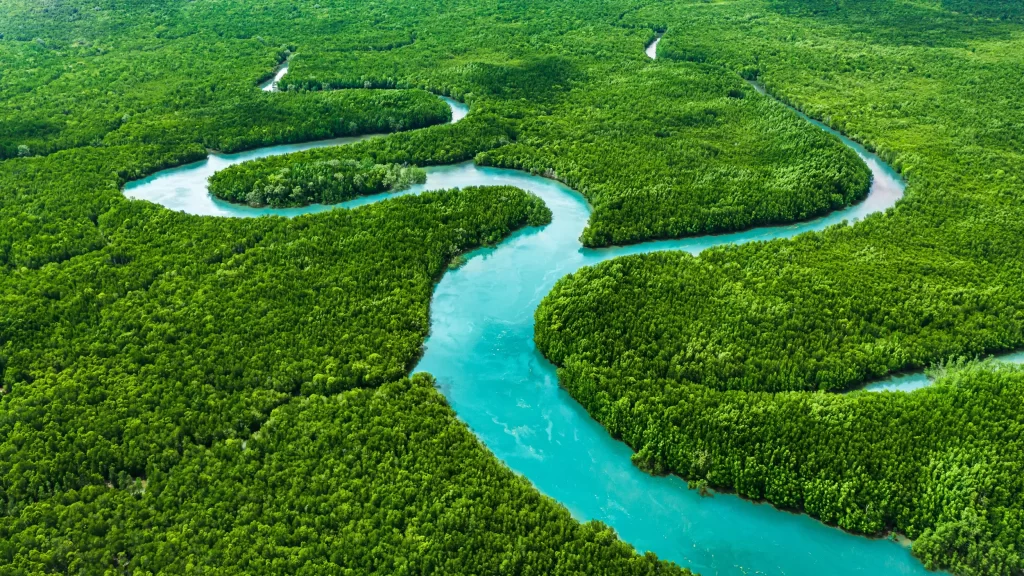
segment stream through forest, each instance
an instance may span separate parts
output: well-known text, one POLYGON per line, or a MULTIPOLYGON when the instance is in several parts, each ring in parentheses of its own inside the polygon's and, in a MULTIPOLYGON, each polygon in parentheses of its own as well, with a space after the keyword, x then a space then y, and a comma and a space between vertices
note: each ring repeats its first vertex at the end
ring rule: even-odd
MULTIPOLYGON (((869 195, 863 202, 810 221, 727 234, 660 241, 602 249, 584 249, 578 240, 592 212, 583 196, 555 181, 518 171, 480 167, 470 163, 427 168, 427 182, 396 194, 362 197, 336 205, 281 209, 253 208, 220 201, 208 195, 206 180, 213 172, 249 159, 357 141, 366 137, 270 147, 231 155, 211 154, 206 160, 163 171, 125 186, 125 195, 195 214, 241 217, 275 214, 288 216, 361 206, 399 195, 457 187, 512 184, 540 196, 554 214, 550 225, 516 232, 498 246, 473 251, 464 266, 447 272, 436 288, 431 306, 431 323, 423 357, 414 371, 431 372, 456 413, 497 457, 543 492, 566 506, 578 520, 602 520, 641 552, 648 550, 706 576, 759 574, 796 576, 928 574, 906 547, 890 539, 873 539, 847 533, 808 517, 721 493, 704 498, 677 477, 653 477, 631 465, 631 448, 614 439, 558 385, 555 368, 534 347, 534 311, 558 279, 581 268, 620 256, 664 250, 682 250, 695 254, 714 246, 791 237, 886 210, 902 197, 904 185, 898 174, 866 149, 801 114, 809 122, 840 137, 870 168, 873 178, 869 195)), ((872 390, 916 389, 929 383, 924 375, 908 375, 877 383, 872 390)), ((453 122, 466 115, 466 106, 446 98, 453 110, 453 122)), ((271 90, 287 71, 286 64, 276 74, 271 90)))

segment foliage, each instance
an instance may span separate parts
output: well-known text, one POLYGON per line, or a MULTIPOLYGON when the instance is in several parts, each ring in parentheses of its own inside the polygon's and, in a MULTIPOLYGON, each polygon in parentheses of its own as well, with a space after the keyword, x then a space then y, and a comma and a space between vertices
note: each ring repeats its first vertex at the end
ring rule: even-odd
MULTIPOLYGON (((1018 574, 1023 568, 1019 438, 1020 371, 971 369, 928 390, 907 395, 833 394, 897 371, 917 369, 954 358, 980 356, 1024 347, 1021 187, 1024 165, 1019 23, 946 11, 938 3, 871 0, 824 3, 779 0, 645 7, 628 15, 637 22, 662 22, 668 29, 658 51, 665 58, 723 66, 764 82, 770 92, 865 143, 909 177, 906 198, 889 212, 791 240, 716 248, 697 256, 666 253, 614 260, 563 279, 537 310, 537 344, 561 368, 562 383, 593 415, 637 450, 636 463, 653 472, 670 472, 807 512, 851 530, 870 533, 893 529, 917 538, 913 551, 929 565, 964 574, 1018 574)), ((1000 2, 976 2, 972 13, 998 9, 1000 2)))
MULTIPOLYGON (((641 48, 653 35, 650 27, 623 24, 623 16, 639 7, 626 0, 607 4, 550 2, 541 10, 525 2, 503 2, 499 11, 476 0, 367 3, 332 1, 292 4, 266 0, 254 5, 203 0, 119 7, 76 0, 43 9, 17 0, 4 0, 11 5, 0 19, 0 55, 16 66, 0 79, 0 90, 12 96, 0 102, 0 158, 17 156, 22 145, 34 156, 76 146, 139 143, 183 146, 193 144, 228 151, 265 144, 373 132, 391 132, 435 124, 448 114, 420 88, 470 102, 474 113, 502 123, 509 139, 473 138, 458 130, 430 132, 429 160, 407 162, 422 166, 478 157, 480 162, 524 169, 557 177, 581 191, 596 209, 583 240, 593 246, 738 229, 807 218, 863 198, 869 173, 851 151, 775 103, 744 88, 734 73, 719 66, 647 60, 641 48), (254 86, 290 54, 289 71, 276 94, 261 94, 254 86)), ((224 197, 242 199, 254 189, 250 180, 275 178, 280 167, 258 162, 244 186, 221 189, 224 197)), ((286 204, 346 197, 349 191, 304 192, 286 204)), ((289 166, 299 172, 317 168, 289 166)))
POLYGON ((284 402, 250 437, 185 448, 177 465, 165 472, 152 465, 144 479, 123 475, 107 485, 95 485, 35 502, 0 521, 0 555, 11 572, 50 571, 102 574, 104 568, 123 571, 288 574, 499 574, 686 574, 683 570, 661 564, 651 555, 638 556, 601 523, 578 524, 569 513, 495 459, 455 416, 428 376, 419 375, 370 389, 354 390, 330 397, 316 395, 284 402))
POLYGON ((724 74, 720 69, 703 65, 645 64, 632 66, 628 73, 609 74, 564 98, 549 114, 524 121, 517 143, 479 155, 478 163, 522 169, 556 178, 583 193, 594 206, 594 214, 580 241, 587 246, 601 246, 650 239, 714 233, 809 218, 863 199, 870 185, 870 172, 853 151, 745 84, 738 75, 724 74))
POLYGON ((454 124, 441 125, 343 146, 320 148, 284 155, 267 157, 238 164, 217 173, 210 178, 210 192, 216 196, 230 201, 279 206, 302 205, 316 202, 328 204, 340 202, 356 196, 400 189, 425 178, 425 173, 415 168, 407 168, 407 164, 426 165, 447 164, 469 160, 480 150, 485 150, 508 144, 514 137, 514 131, 508 122, 489 115, 478 114, 454 124))
POLYGON ((428 165, 468 160, 550 174, 581 190, 596 209, 583 239, 590 246, 721 231, 805 218, 861 199, 867 185, 865 168, 837 142, 742 84, 738 76, 761 79, 771 92, 876 150, 910 179, 906 200, 886 215, 794 240, 716 250, 702 256, 662 255, 615 261, 563 281, 538 313, 538 344, 561 367, 565 384, 605 425, 631 442, 646 470, 677 472, 867 532, 893 527, 918 537, 915 554, 966 575, 1020 573, 1019 373, 971 369, 930 391, 908 395, 829 395, 881 374, 1024 345, 1021 186, 1024 138, 1020 4, 998 0, 737 0, 733 2, 501 2, 175 1, 137 2, 0 0, 0 372, 0 531, 0 559, 11 573, 82 568, 315 572, 335 561, 322 538, 343 543, 353 570, 465 572, 665 572, 675 568, 629 554, 601 526, 579 526, 487 456, 423 381, 402 381, 424 341, 431 284, 461 252, 548 217, 535 198, 506 188, 448 192, 297 219, 218 220, 177 214, 124 199, 117 188, 131 179, 224 150, 352 134, 398 132, 366 143, 241 165, 217 178, 226 196, 241 198, 272 177, 302 175, 300 202, 341 199, 361 191, 330 187, 318 180, 330 163, 361 166, 428 165), (417 539, 452 518, 425 506, 443 489, 464 505, 450 545, 417 539), (445 428, 471 466, 434 478, 462 461, 417 462, 448 452, 413 432, 445 428), (427 91, 471 103, 469 118, 447 127, 447 107, 427 91), (293 53, 281 93, 264 94, 255 87, 293 53), (656 29, 666 33, 654 63, 641 50, 656 29), (359 467, 316 468, 348 458, 359 446, 359 467), (371 468, 402 476, 402 483, 360 475, 371 468), (336 512, 356 528, 323 524, 336 512), (323 508, 352 493, 349 509, 323 508))
POLYGON ((5 277, 4 353, 3 492, 6 509, 13 510, 42 495, 112 480, 124 472, 139 477, 152 462, 167 462, 187 444, 206 445, 232 437, 246 437, 274 406, 293 394, 329 394, 355 387, 373 386, 402 377, 417 358, 428 324, 428 304, 433 284, 456 254, 482 244, 496 242, 513 229, 545 222, 551 215, 538 199, 515 189, 498 187, 434 193, 392 200, 367 208, 294 219, 217 220, 170 213, 139 202, 122 202, 97 220, 106 245, 58 266, 16 272, 5 277))
POLYGON ((368 195, 388 191, 405 190, 413 184, 426 182, 426 172, 414 166, 404 166, 397 164, 376 164, 368 160, 360 162, 352 159, 343 161, 335 159, 298 165, 294 168, 284 168, 264 179, 260 179, 245 195, 222 191, 217 185, 217 175, 211 177, 210 194, 226 200, 236 202, 243 201, 251 206, 270 205, 276 207, 302 205, 317 203, 331 204, 359 195, 368 195))
MULTIPOLYGON (((389 76, 384 80, 367 71, 357 78, 317 81, 319 67, 311 69, 311 55, 296 58, 290 69, 291 82, 308 89, 358 87, 421 87, 462 96, 477 109, 515 120, 508 143, 480 142, 465 153, 481 164, 520 169, 555 178, 582 192, 595 207, 594 216, 582 239, 585 245, 597 246, 740 229, 761 225, 806 219, 860 200, 867 192, 871 174, 855 155, 831 136, 813 128, 780 105, 748 88, 739 77, 714 66, 628 61, 625 72, 595 62, 586 71, 559 58, 529 59, 506 67, 474 65, 465 67, 464 78, 416 82, 389 76), (542 114, 526 102, 540 102, 542 114)), ((260 178, 270 178, 269 165, 263 161, 260 178)), ((282 157, 273 163, 302 163, 299 155, 293 161, 282 157)), ((438 137, 431 146, 451 147, 447 141, 438 137)))
MULTIPOLYGON (((425 338, 432 285, 455 255, 480 244, 497 242, 515 227, 546 224, 551 214, 537 198, 507 186, 410 195, 350 211, 336 211, 298 218, 220 219, 194 217, 119 198, 96 220, 103 246, 59 264, 12 270, 3 276, 4 393, 0 426, 0 560, 5 572, 212 571, 276 573, 377 572, 479 573, 505 570, 532 573, 683 573, 650 557, 639 557, 603 525, 582 525, 491 456, 447 406, 428 378, 402 380, 425 338)), ((72 151, 17 162, 41 167, 58 176, 61 159, 86 168, 90 153, 72 151)), ((107 152, 89 151, 100 164, 118 160, 107 152)), ((68 181, 57 177, 49 184, 61 191, 68 181)))
POLYGON ((192 143, 227 152, 265 145, 417 128, 447 121, 451 117, 447 105, 423 91, 348 91, 320 94, 298 93, 263 93, 254 88, 263 66, 277 59, 278 50, 254 40, 227 44, 195 38, 152 46, 152 41, 131 38, 143 46, 126 45, 124 51, 78 45, 43 47, 37 44, 0 41, 0 54, 20 60, 27 67, 50 66, 60 71, 42 85, 36 85, 42 78, 5 71, 0 87, 8 96, 0 104, 0 159, 28 155, 42 155, 77 146, 113 146, 131 144, 185 145, 192 143))
MULTIPOLYGON (((515 228, 546 223, 551 215, 537 199, 511 187, 449 191, 387 201, 371 207, 295 218, 221 219, 195 217, 124 199, 118 187, 132 179, 203 157, 207 152, 355 134, 405 131, 448 121, 448 106, 423 90, 308 91, 285 83, 283 93, 264 94, 256 88, 295 48, 385 51, 416 42, 408 31, 430 6, 390 3, 406 32, 391 32, 368 3, 334 3, 324 8, 277 2, 39 3, 4 0, 0 6, 0 221, 0 523, 0 573, 180 571, 287 573, 431 571, 437 573, 683 573, 674 566, 635 553, 604 526, 578 523, 486 452, 424 379, 402 380, 421 352, 432 285, 457 256, 473 247, 498 242, 515 228), (328 526, 325 505, 337 516, 328 526)), ((464 123, 399 133, 336 158, 383 165, 452 162, 512 141, 515 125, 482 102, 464 123)), ((334 150, 312 158, 309 170, 335 159, 334 150)), ((544 76, 546 59, 523 82, 544 76)))
POLYGON ((1018 409, 1024 397, 1024 372, 1019 368, 970 367, 942 379, 932 386, 913 392, 854 392, 843 395, 823 393, 716 391, 700 384, 594 367, 571 356, 559 372, 560 381, 612 434, 635 448, 634 463, 654 474, 677 473, 699 487, 702 483, 733 490, 747 498, 764 499, 786 509, 797 509, 851 531, 876 535, 895 529, 915 539, 912 550, 931 569, 951 566, 963 574, 1016 574, 1024 564, 1020 549, 1024 503, 1024 461, 1020 437, 1024 420, 1018 409))

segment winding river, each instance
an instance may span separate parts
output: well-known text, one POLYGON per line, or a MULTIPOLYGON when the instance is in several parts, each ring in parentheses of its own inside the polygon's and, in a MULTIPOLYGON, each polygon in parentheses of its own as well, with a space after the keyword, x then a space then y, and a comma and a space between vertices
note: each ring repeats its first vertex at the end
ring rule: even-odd
MULTIPOLYGON (((631 449, 610 437, 558 384, 555 368, 537 351, 533 341, 535 309, 558 279, 576 270, 618 256, 679 249, 695 254, 713 246, 792 237, 890 208, 902 195, 904 186, 897 173, 864 148, 801 114, 807 121, 842 138, 870 167, 874 179, 868 197, 861 203, 808 222, 733 233, 594 250, 582 248, 578 239, 592 212, 583 196, 555 181, 517 171, 478 167, 469 163, 427 169, 428 182, 397 194, 479 185, 514 185, 538 195, 554 215, 550 225, 516 232, 498 246, 474 251, 465 266, 447 272, 436 288, 431 307, 431 323, 425 353, 415 370, 431 372, 455 411, 495 455, 544 493, 565 505, 578 520, 601 519, 641 552, 647 550, 706 575, 907 575, 928 573, 905 547, 891 540, 854 536, 803 515, 789 513, 728 494, 701 497, 677 477, 652 477, 630 464, 631 449)), ((243 217, 276 214, 288 216, 368 204, 394 195, 363 197, 337 205, 286 209, 252 208, 218 201, 207 194, 206 179, 217 170, 249 159, 357 141, 360 137, 294 145, 277 146, 231 155, 211 154, 206 160, 165 171, 126 185, 124 194, 195 214, 243 217)), ((926 377, 913 374, 877 384, 880 389, 910 389, 927 384, 926 377)), ((455 121, 465 115, 465 107, 449 99, 455 121)))

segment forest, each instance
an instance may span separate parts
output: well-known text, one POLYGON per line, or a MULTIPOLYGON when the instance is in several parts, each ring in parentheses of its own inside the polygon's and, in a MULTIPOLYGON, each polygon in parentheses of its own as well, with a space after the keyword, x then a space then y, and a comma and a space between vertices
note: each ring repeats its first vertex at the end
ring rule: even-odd
POLYGON ((953 370, 931 388, 910 394, 867 394, 850 390, 889 374, 958 362, 1024 347, 1021 187, 1024 176, 1020 12, 1004 2, 976 2, 967 15, 934 2, 862 1, 839 3, 834 10, 803 1, 745 2, 666 12, 662 7, 646 7, 629 14, 632 19, 668 27, 658 52, 667 59, 714 63, 763 82, 770 92, 879 152, 909 180, 905 198, 887 213, 790 240, 715 248, 698 257, 668 252, 613 260, 562 279, 537 311, 536 344, 560 369, 561 382, 606 428, 636 450, 635 463, 652 473, 677 473, 697 487, 711 486, 807 513, 852 531, 873 534, 894 530, 914 538, 913 551, 928 566, 965 574, 1018 574, 1023 568, 1019 443, 1021 372, 1007 368, 973 365, 953 370))
MULTIPOLYGON (((426 332, 427 306, 433 283, 454 256, 477 245, 497 242, 513 228, 546 223, 551 213, 535 198, 513 188, 478 188, 401 198, 360 209, 294 219, 220 220, 175 214, 145 203, 120 201, 96 220, 106 245, 59 265, 11 268, 4 278, 4 397, 0 559, 7 573, 203 570, 292 574, 420 572, 467 573, 516 567, 541 573, 585 573, 595 566, 610 574, 682 573, 635 553, 600 524, 581 524, 496 461, 455 417, 427 378, 403 379, 426 332), (296 478, 308 478, 310 486, 294 485, 296 478)), ((27 164, 41 164, 34 192, 103 189, 103 183, 45 178, 86 164, 90 156, 71 152, 4 163, 3 178, 24 180, 27 164)), ((110 155, 94 159, 102 167, 119 159, 110 155)))
MULTIPOLYGON (((395 150, 388 154, 370 153, 378 161, 402 160, 425 166, 474 159, 478 164, 518 169, 555 178, 582 192, 595 207, 595 215, 583 237, 584 245, 597 246, 733 230, 810 218, 862 199, 869 189, 870 173, 853 152, 746 85, 740 77, 710 66, 633 66, 629 74, 615 73, 598 63, 586 71, 556 58, 537 59, 506 70, 488 70, 489 81, 465 93, 444 85, 406 83, 365 74, 358 79, 317 79, 308 62, 322 58, 322 54, 294 56, 286 80, 289 90, 330 90, 349 87, 398 88, 422 87, 464 97, 474 107, 473 124, 387 138, 395 150), (506 135, 495 140, 478 109, 501 119, 506 135), (521 95, 545 102, 541 117, 523 111, 521 95), (566 90, 564 84, 585 84, 586 89, 566 90)), ((280 165, 311 176, 283 178, 285 186, 298 181, 307 202, 345 200, 353 195, 346 186, 318 176, 323 171, 308 162, 345 161, 363 150, 333 149, 258 160, 228 169, 212 187, 213 193, 228 200, 240 200, 256 186, 265 187, 280 175, 280 165)))
MULTIPOLYGON (((151 20, 158 32, 91 41, 61 29, 48 51, 33 40, 45 31, 12 17, 6 28, 13 59, 31 58, 32 71, 44 52, 62 72, 41 91, 29 88, 41 79, 21 72, 0 79, 18 96, 0 104, 0 150, 8 157, 49 152, 71 146, 138 142, 172 144, 200 141, 207 148, 232 151, 264 144, 417 128, 445 121, 443 104, 422 91, 448 95, 469 103, 475 115, 496 117, 510 134, 504 142, 455 130, 421 137, 418 166, 474 159, 482 164, 523 169, 557 178, 583 193, 595 208, 595 216, 583 239, 591 246, 724 231, 809 218, 864 198, 869 174, 854 153, 777 104, 749 89, 735 73, 714 65, 647 61, 642 49, 652 30, 623 27, 615 6, 595 11, 557 2, 534 14, 524 5, 503 5, 501 14, 476 21, 470 16, 490 10, 471 1, 455 10, 468 24, 452 28, 449 15, 430 2, 401 6, 389 3, 385 18, 363 4, 294 8, 269 4, 238 19, 216 2, 170 2, 134 16, 151 20), (290 69, 275 94, 254 94, 251 85, 266 78, 287 55, 290 69), (103 86, 113 74, 125 85, 103 86), (185 22, 207 22, 197 30, 185 22), (117 49, 102 42, 125 43, 117 49)), ((223 199, 241 199, 253 191, 252 181, 280 177, 279 162, 256 163, 242 182, 220 182, 223 199)), ((292 191, 303 188, 287 205, 346 199, 352 191, 347 185, 296 184, 285 178, 292 191)), ((109 16, 102 10, 83 10, 68 16, 69 28, 90 30, 109 16)), ((321 153, 319 160, 347 160, 351 152, 333 147, 334 159, 321 153)))
MULTIPOLYGON (((749 87, 740 77, 710 66, 644 67, 627 74, 591 69, 586 75, 604 78, 562 95, 559 89, 545 95, 545 115, 537 117, 521 112, 521 103, 505 101, 506 92, 521 85, 524 92, 546 82, 580 83, 585 74, 550 58, 501 75, 516 79, 462 95, 475 107, 500 118, 505 134, 495 140, 483 114, 470 116, 468 125, 388 137, 389 153, 369 152, 376 162, 406 161, 425 166, 472 159, 482 165, 519 169, 555 178, 582 192, 595 207, 595 214, 582 239, 585 245, 596 246, 735 230, 810 218, 863 199, 870 182, 869 172, 852 151, 749 87), (542 75, 563 75, 564 79, 545 79, 542 75)), ((319 176, 322 170, 309 162, 344 161, 379 143, 256 160, 229 169, 212 182, 212 192, 225 199, 240 200, 256 186, 266 187, 284 165, 309 177, 284 177, 284 186, 297 182, 308 202, 350 199, 349 187, 319 176)), ((294 57, 286 80, 311 89, 328 89, 361 84, 357 80, 302 82, 310 56, 294 57)), ((396 81, 381 82, 368 75, 367 87, 394 87, 396 81)))
POLYGON ((515 129, 509 122, 493 115, 476 114, 455 124, 446 124, 372 139, 345 146, 322 148, 248 161, 225 169, 210 178, 209 193, 226 200, 257 205, 290 206, 314 203, 333 204, 358 196, 400 190, 425 179, 425 173, 418 166, 441 165, 471 160, 477 152, 505 145, 515 138, 515 129))
POLYGON ((355 196, 405 190, 414 184, 426 182, 426 172, 415 166, 404 166, 396 163, 380 164, 367 159, 360 161, 352 159, 345 161, 335 159, 281 168, 278 172, 256 182, 248 192, 226 190, 219 186, 218 173, 210 178, 209 193, 219 198, 234 202, 242 202, 255 207, 263 206, 284 207, 316 203, 333 204, 355 196))
POLYGON ((718 391, 698 383, 621 370, 598 368, 570 357, 558 374, 561 382, 612 434, 635 448, 634 464, 653 474, 678 473, 694 488, 707 492, 708 487, 734 491, 747 499, 766 500, 781 508, 800 510, 852 532, 883 536, 893 529, 913 538, 913 552, 930 568, 948 567, 962 574, 1013 574, 1019 572, 1024 470, 1021 441, 1024 419, 1019 410, 1024 394, 1024 370, 1014 366, 969 365, 947 370, 933 386, 912 392, 853 392, 846 394, 780 392, 718 391))
POLYGON ((335 202, 419 182, 423 167, 467 161, 543 174, 579 190, 595 209, 581 240, 589 248, 805 220, 865 198, 871 174, 851 150, 743 82, 756 78, 775 96, 877 151, 909 180, 905 199, 885 214, 785 241, 718 248, 696 257, 672 252, 614 260, 563 279, 536 313, 537 347, 560 368, 561 383, 610 433, 628 442, 641 469, 795 509, 858 533, 902 532, 925 565, 967 575, 1016 575, 1023 571, 1020 370, 960 361, 1024 347, 1021 187, 1024 176, 1024 12, 1009 0, 803 0, 532 2, 158 0, 150 3, 0 0, 0 412, 0 573, 687 574, 685 569, 633 548, 599 522, 582 522, 497 460, 454 413, 427 374, 408 377, 427 336, 433 283, 464 253, 552 218, 542 201, 516 188, 492 187, 441 191, 295 218, 199 218, 123 197, 125 182, 219 152, 343 136, 380 135, 351 146, 324 148, 240 164, 213 177, 210 190, 223 199, 273 207, 335 202), (910 394, 857 392, 857 386, 889 373, 945 365, 935 386, 910 394), (470 115, 454 125, 439 94, 469 103, 470 115), (257 89, 287 57, 290 69, 277 93, 257 89), (656 32, 665 32, 655 62, 642 52, 656 32))
MULTIPOLYGON (((548 223, 551 214, 537 198, 510 187, 448 190, 300 218, 221 219, 190 216, 123 197, 120 187, 130 180, 204 157, 210 148, 222 151, 346 135, 394 133, 352 159, 352 181, 363 169, 408 164, 408 155, 434 138, 417 130, 449 120, 448 106, 423 90, 261 93, 257 87, 295 47, 288 40, 318 41, 307 17, 289 20, 290 4, 267 5, 269 20, 249 5, 67 3, 46 5, 5 1, 0 6, 0 53, 7 63, 0 74, 0 299, 0 572, 7 574, 213 573, 686 574, 685 570, 636 551, 600 522, 581 522, 504 466, 461 423, 427 376, 407 377, 427 335, 430 292, 451 261, 475 247, 498 243, 513 230, 548 223), (246 12, 266 35, 245 34, 246 12)), ((456 161, 509 138, 509 123, 482 110, 479 119, 452 128, 435 125, 448 145, 431 149, 440 162, 456 161), (459 138, 478 148, 460 152, 459 138)), ((352 28, 368 31, 367 5, 352 28)))

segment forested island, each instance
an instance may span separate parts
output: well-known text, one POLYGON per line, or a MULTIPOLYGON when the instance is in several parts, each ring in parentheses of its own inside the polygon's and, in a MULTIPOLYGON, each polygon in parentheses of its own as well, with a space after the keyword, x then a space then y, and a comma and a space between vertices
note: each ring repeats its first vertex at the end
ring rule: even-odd
MULTIPOLYGON (((759 499, 849 531, 846 539, 897 535, 911 538, 909 563, 964 575, 1019 575, 1024 568, 1023 371, 981 358, 1024 348, 1024 7, 1008 0, 803 0, 528 2, 158 0, 152 3, 0 1, 0 427, 0 572, 7 574, 257 573, 262 574, 688 574, 705 555, 723 559, 707 573, 784 572, 726 539, 695 552, 665 537, 654 551, 616 532, 615 521, 654 506, 637 493, 630 509, 609 500, 582 511, 546 495, 466 421, 448 382, 416 369, 433 335, 432 296, 445 274, 488 277, 466 262, 494 260, 500 247, 558 227, 565 207, 497 177, 511 171, 575 189, 588 217, 566 259, 624 245, 804 223, 864 201, 873 185, 871 171, 853 149, 803 119, 781 101, 844 133, 890 163, 908 182, 903 200, 862 220, 777 240, 613 258, 564 276, 547 296, 530 283, 516 288, 541 300, 523 380, 534 388, 545 358, 556 365, 566 404, 531 407, 508 377, 506 400, 513 408, 541 410, 552 443, 552 422, 576 409, 633 450, 632 463, 646 474, 677 474, 698 493, 759 499), (197 216, 124 196, 125 184, 213 156, 270 146, 367 135, 372 139, 236 163, 214 174, 203 192, 225 202, 276 209, 374 199, 358 208, 255 218, 197 216), (885 375, 929 368, 937 381, 915 393, 858 391, 885 375), (459 162, 483 169, 478 183, 431 186, 432 174, 459 162), (471 113, 456 124, 440 95, 466 102, 471 113), (273 92, 259 89, 287 59, 288 69, 273 92), (657 60, 643 51, 658 37, 657 60)), ((477 408, 529 458, 545 429, 508 425, 485 405, 477 408)), ((627 457, 594 448, 591 459, 627 457)))

